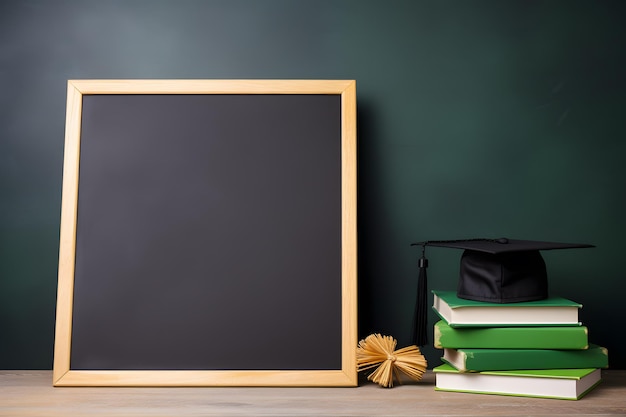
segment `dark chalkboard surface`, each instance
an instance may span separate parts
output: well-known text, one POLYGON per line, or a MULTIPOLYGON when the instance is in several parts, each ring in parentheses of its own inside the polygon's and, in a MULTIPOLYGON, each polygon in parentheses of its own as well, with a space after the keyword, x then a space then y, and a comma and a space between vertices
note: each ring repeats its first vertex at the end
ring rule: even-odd
POLYGON ((353 81, 74 81, 69 83, 55 363, 55 385, 355 385, 356 309, 355 93, 353 81))

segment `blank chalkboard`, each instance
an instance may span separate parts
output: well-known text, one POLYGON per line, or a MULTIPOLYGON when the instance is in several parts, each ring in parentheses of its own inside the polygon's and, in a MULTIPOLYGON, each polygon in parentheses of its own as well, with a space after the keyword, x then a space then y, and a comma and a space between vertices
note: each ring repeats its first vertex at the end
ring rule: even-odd
POLYGON ((356 180, 355 81, 249 80, 87 80, 69 82, 60 250, 54 373, 55 386, 108 386, 347 385, 356 385, 356 180))

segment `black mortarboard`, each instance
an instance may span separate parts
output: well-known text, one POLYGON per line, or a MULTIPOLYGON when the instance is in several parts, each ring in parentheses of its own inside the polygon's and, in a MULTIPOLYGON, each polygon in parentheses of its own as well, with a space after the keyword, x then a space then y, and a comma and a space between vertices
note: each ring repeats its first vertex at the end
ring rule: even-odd
POLYGON ((539 251, 545 250, 594 247, 594 245, 508 239, 475 239, 419 242, 412 244, 422 246, 422 256, 419 262, 420 270, 418 288, 418 299, 416 309, 416 331, 414 338, 416 343, 425 344, 426 338, 426 274, 427 260, 425 256, 425 247, 430 246, 459 249, 464 249, 460 263, 460 273, 457 291, 458 297, 471 300, 499 303, 511 303, 544 299, 548 297, 548 282, 546 265, 539 251))

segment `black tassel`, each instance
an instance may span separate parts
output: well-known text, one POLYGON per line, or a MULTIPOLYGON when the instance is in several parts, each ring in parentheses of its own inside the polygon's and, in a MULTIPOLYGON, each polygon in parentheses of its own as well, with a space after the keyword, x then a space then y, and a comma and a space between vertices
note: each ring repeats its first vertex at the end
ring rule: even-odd
POLYGON ((428 266, 428 261, 425 257, 425 244, 422 248, 422 255, 418 261, 419 270, 417 292, 414 317, 413 334, 413 345, 422 346, 428 344, 427 328, 428 322, 427 293, 427 274, 426 270, 428 266))

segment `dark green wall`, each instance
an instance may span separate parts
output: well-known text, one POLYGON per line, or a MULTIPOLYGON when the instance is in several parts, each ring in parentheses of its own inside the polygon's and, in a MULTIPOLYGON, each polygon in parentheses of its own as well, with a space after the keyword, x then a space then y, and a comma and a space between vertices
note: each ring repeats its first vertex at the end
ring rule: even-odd
MULTIPOLYGON (((401 345, 409 344, 415 287, 417 251, 409 246, 411 241, 488 236, 593 243, 598 248, 546 253, 552 292, 583 302, 582 319, 589 327, 591 341, 608 347, 613 368, 626 368, 626 336, 616 325, 625 319, 622 233, 626 231, 626 164, 626 3, 619 1, 382 1, 321 0, 43 1, 3 1, 0 7, 0 369, 44 369, 52 367, 61 182, 67 78, 336 78, 357 80, 359 154, 360 336, 376 331, 395 336, 401 345)), ((429 251, 431 288, 454 289, 460 253, 433 248, 429 251)), ((424 349, 432 365, 438 363, 438 351, 424 349)))

